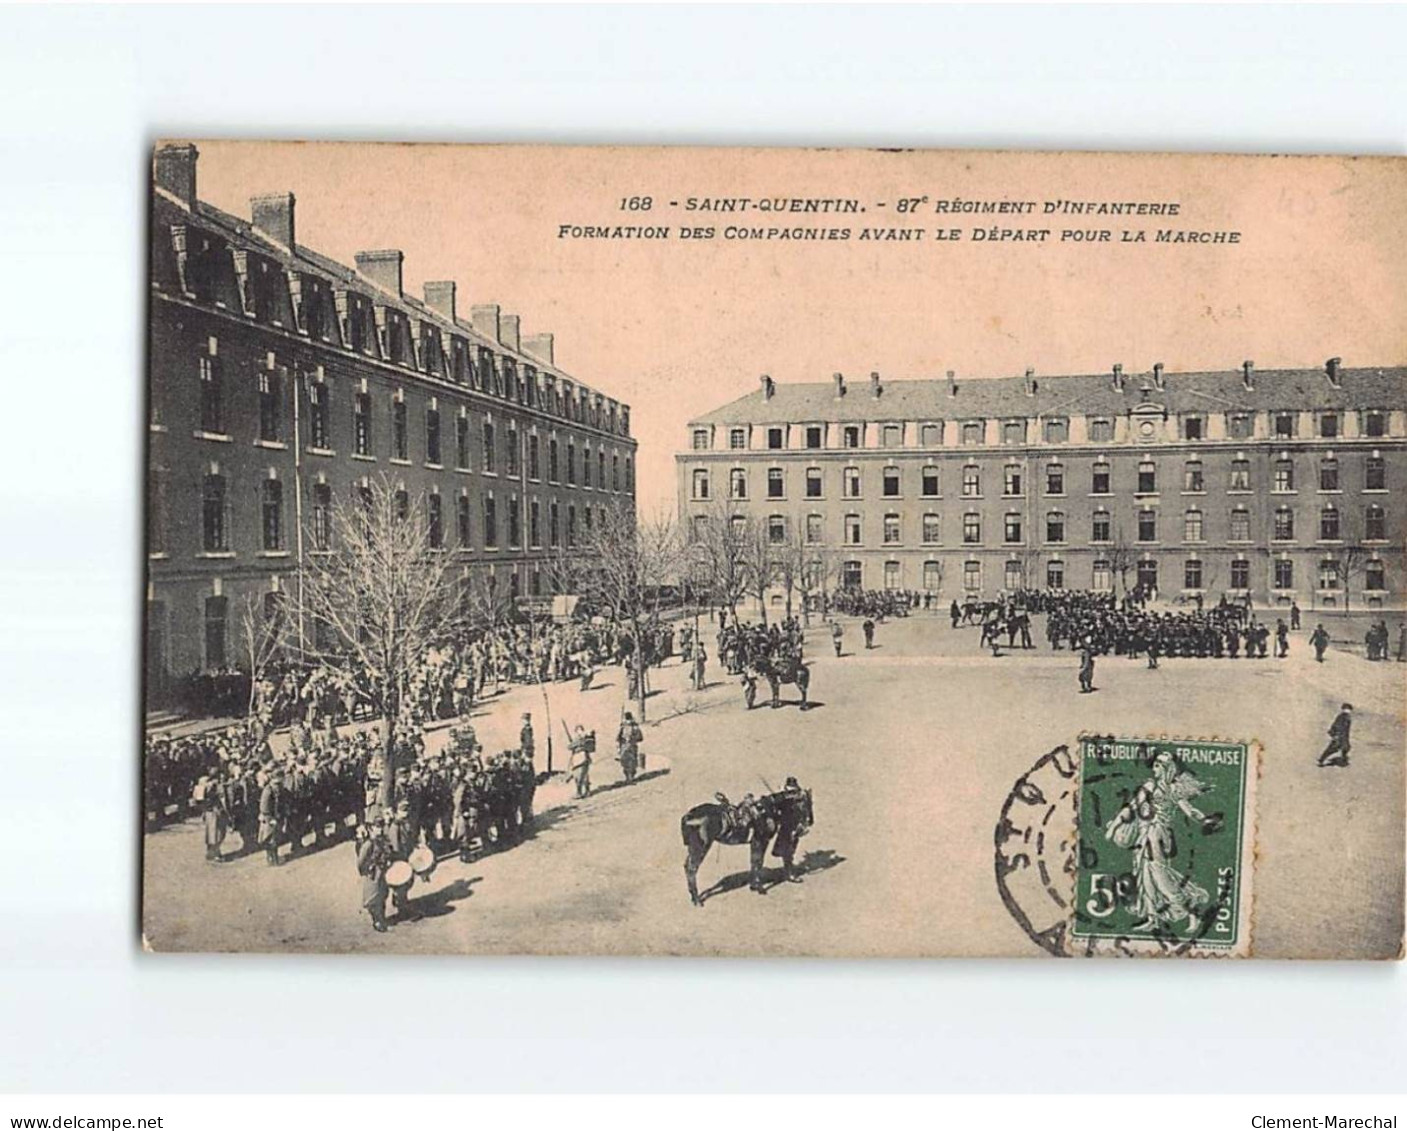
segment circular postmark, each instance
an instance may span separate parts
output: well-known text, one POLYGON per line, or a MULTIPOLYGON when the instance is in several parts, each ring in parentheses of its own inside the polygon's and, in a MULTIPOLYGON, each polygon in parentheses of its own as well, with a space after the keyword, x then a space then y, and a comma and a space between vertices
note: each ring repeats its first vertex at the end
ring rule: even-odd
MULTIPOLYGON (((1219 934, 1235 916, 1234 893, 1229 885, 1209 884, 1202 899, 1179 925, 1146 922, 1135 928, 1109 930, 1112 912, 1138 906, 1141 880, 1109 819, 1132 817, 1149 790, 1147 780, 1155 759, 1167 759, 1167 740, 1127 740, 1085 734, 1073 749, 1062 744, 1041 757, 1018 779, 1005 800, 994 834, 996 880, 999 898, 1033 944, 1055 957, 1173 955, 1221 951, 1219 934)), ((1149 852, 1173 851, 1195 871, 1198 848, 1192 837, 1215 837, 1224 832, 1226 813, 1192 810, 1198 819, 1182 848, 1166 845, 1149 852)))

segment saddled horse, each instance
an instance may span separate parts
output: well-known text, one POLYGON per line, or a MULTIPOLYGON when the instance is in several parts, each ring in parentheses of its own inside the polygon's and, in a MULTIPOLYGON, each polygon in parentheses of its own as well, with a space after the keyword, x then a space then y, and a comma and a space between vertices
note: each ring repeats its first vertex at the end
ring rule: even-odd
POLYGON ((795 684, 801 695, 801 710, 809 709, 808 691, 810 678, 810 668, 797 657, 790 655, 778 656, 764 655, 756 658, 749 663, 749 670, 767 681, 771 694, 771 706, 778 709, 781 705, 780 690, 782 684, 795 684))
POLYGON ((794 856, 799 840, 815 822, 811 790, 789 790, 765 795, 756 801, 757 816, 751 823, 740 825, 730 820, 725 806, 717 802, 704 803, 689 810, 681 820, 681 833, 686 849, 685 872, 689 893, 694 906, 704 904, 697 887, 697 871, 714 843, 730 845, 748 844, 750 848, 749 888, 755 892, 765 893, 762 875, 767 846, 775 841, 774 855, 781 859, 788 879, 793 878, 795 871, 794 856))

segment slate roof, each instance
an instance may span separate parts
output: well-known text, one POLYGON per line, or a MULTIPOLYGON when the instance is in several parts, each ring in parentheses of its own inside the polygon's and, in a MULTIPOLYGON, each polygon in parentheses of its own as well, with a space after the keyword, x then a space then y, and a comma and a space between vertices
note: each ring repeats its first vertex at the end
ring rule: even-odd
POLYGON ((1332 386, 1324 368, 1254 370, 1251 390, 1245 387, 1242 370, 1166 373, 1161 391, 1153 386, 1152 374, 1126 374, 1122 392, 1114 387, 1112 374, 1036 376, 1034 393, 1027 395, 1024 377, 957 378, 955 395, 950 397, 947 379, 881 379, 879 397, 873 397, 869 378, 847 379, 845 394, 837 399, 833 382, 775 384, 773 396, 765 398, 760 388, 693 420, 692 424, 751 424, 962 419, 1074 415, 1121 416, 1145 401, 1159 405, 1172 414, 1245 410, 1309 410, 1407 407, 1407 366, 1339 369, 1341 387, 1332 386))
POLYGON ((459 318, 453 321, 425 305, 423 301, 405 293, 399 296, 384 290, 352 268, 301 244, 288 249, 270 240, 249 221, 226 212, 204 201, 197 201, 194 213, 189 215, 158 192, 154 198, 160 219, 169 223, 191 222, 208 228, 235 248, 254 251, 290 269, 324 277, 336 287, 353 290, 366 296, 376 303, 399 309, 411 318, 426 320, 438 325, 443 332, 457 334, 474 344, 489 347, 539 371, 566 380, 590 393, 599 394, 624 406, 624 402, 599 390, 534 354, 512 348, 479 332, 471 323, 459 318))

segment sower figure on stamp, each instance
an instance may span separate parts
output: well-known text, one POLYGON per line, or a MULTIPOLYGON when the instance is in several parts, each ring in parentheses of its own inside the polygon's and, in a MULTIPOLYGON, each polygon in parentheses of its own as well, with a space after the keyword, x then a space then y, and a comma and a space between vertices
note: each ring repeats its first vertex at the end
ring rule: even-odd
POLYGON ((1353 709, 1351 704, 1345 703, 1327 731, 1331 740, 1319 757, 1317 764, 1321 767, 1333 766, 1344 767, 1349 766, 1350 736, 1353 709))

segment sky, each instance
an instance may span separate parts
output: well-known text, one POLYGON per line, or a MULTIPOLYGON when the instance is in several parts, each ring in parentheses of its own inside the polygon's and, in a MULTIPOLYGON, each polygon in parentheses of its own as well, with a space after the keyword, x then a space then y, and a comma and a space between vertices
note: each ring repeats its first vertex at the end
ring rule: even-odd
POLYGON ((425 280, 456 279, 461 318, 474 303, 496 303, 522 320, 522 333, 552 332, 559 368, 632 406, 632 428, 640 444, 638 496, 642 514, 674 507, 674 453, 686 447, 688 420, 756 389, 763 372, 780 382, 827 381, 837 370, 858 381, 877 369, 886 380, 941 377, 950 368, 967 380, 1013 375, 1106 372, 1117 362, 1136 375, 1161 360, 1167 369, 1314 367, 1337 355, 1349 366, 1407 364, 1407 160, 925 151, 466 146, 198 141, 200 198, 245 218, 255 194, 294 192, 298 242, 350 265, 357 250, 395 247, 405 252, 405 290, 419 297, 425 280), (687 213, 689 197, 853 199, 863 214, 687 213), (1175 203, 1177 216, 1045 215, 1045 201, 1175 203), (728 240, 720 237, 728 226, 852 228, 849 241, 728 240), (562 239, 561 226, 668 225, 666 240, 562 239), (1031 214, 938 213, 938 201, 1034 201, 1031 214), (1235 243, 1156 244, 1159 228, 1240 233, 1235 243), (1046 241, 972 240, 977 227, 1051 231, 1046 241), (861 241, 861 228, 923 228, 919 241, 861 241), (1105 243, 1059 239, 1065 231, 1109 231, 1105 243), (681 240, 680 228, 712 225, 715 238, 681 240), (1144 243, 1122 240, 1122 230, 1145 232, 1144 243), (958 240, 935 240, 939 229, 960 231, 958 240), (629 204, 648 196, 649 211, 629 204))

